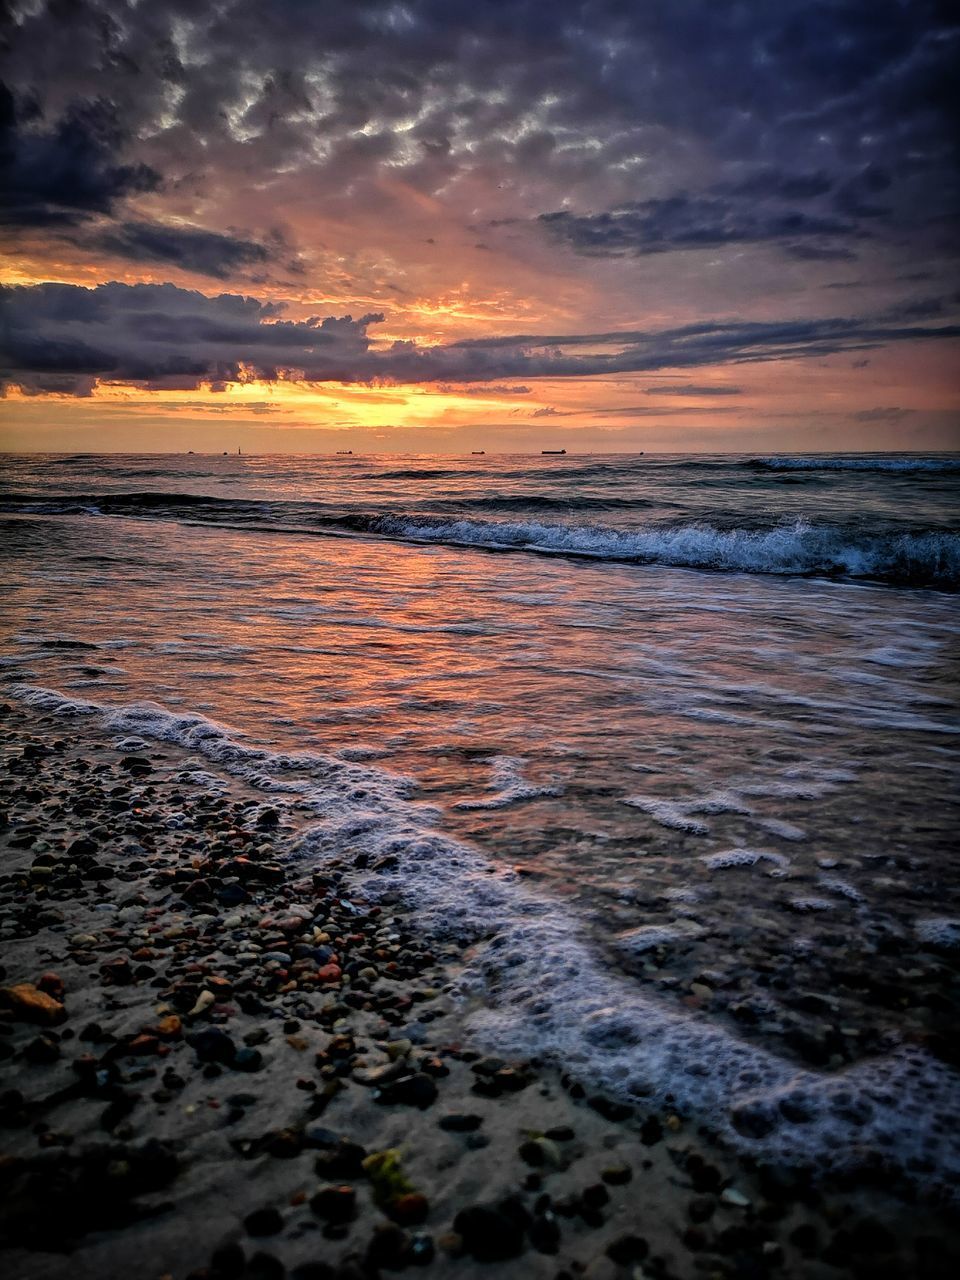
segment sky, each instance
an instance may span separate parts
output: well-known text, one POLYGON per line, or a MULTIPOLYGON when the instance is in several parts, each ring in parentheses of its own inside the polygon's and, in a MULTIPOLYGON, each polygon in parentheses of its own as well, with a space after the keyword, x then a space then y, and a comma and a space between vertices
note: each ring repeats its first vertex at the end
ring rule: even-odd
POLYGON ((960 9, 944 0, 269 0, 0 0, 0 449, 67 451, 540 451, 930 450, 960 448, 960 277, 958 270, 960 9))

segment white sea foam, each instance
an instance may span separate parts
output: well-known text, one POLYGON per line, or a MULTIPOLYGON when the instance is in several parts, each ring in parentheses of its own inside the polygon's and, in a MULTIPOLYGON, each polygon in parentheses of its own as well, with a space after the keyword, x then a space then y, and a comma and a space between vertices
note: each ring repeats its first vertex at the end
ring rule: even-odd
POLYGON ((751 817, 753 810, 743 799, 739 789, 714 789, 686 799, 667 799, 655 797, 637 796, 626 797, 623 802, 646 812, 662 825, 703 835, 710 830, 708 825, 692 815, 707 815, 734 814, 751 817))
POLYGON ((650 924, 640 926, 619 935, 616 941, 617 948, 629 953, 640 954, 664 945, 698 939, 705 931, 702 926, 694 922, 680 919, 667 924, 650 924))
MULTIPOLYGON (((477 849, 439 833, 434 810, 412 800, 408 779, 314 753, 275 753, 250 746, 207 717, 170 712, 150 702, 115 708, 80 702, 47 689, 19 685, 13 695, 49 713, 98 715, 106 727, 184 746, 260 790, 287 792, 314 810, 317 820, 302 842, 299 856, 316 866, 341 856, 345 849, 368 852, 381 870, 356 873, 356 888, 370 898, 398 894, 418 916, 424 932, 457 941, 463 961, 457 988, 475 1007, 465 1020, 468 1033, 502 1053, 553 1059, 597 1087, 697 1116, 732 1144, 761 1158, 836 1168, 854 1166, 873 1151, 920 1180, 938 1184, 949 1195, 960 1178, 960 1084, 952 1069, 912 1046, 830 1076, 793 1065, 700 1016, 664 1004, 606 968, 565 905, 537 895, 519 877, 495 872, 477 849)), ((921 937, 957 939, 958 921, 917 922, 921 937)), ((680 919, 672 926, 689 939, 696 926, 680 919)), ((801 909, 826 900, 796 900, 801 909)))
POLYGON ((693 834, 704 835, 709 832, 709 825, 700 820, 692 817, 689 807, 683 803, 664 799, 637 795, 624 798, 623 803, 647 813, 663 826, 671 829, 689 832, 693 834))
POLYGON ((457 802, 453 807, 462 811, 496 809, 502 808, 522 800, 559 794, 559 789, 551 786, 540 786, 527 782, 522 775, 522 767, 525 761, 519 758, 508 756, 493 756, 484 761, 491 769, 489 788, 493 794, 457 802))
POLYGON ((832 893, 861 905, 865 900, 861 891, 846 881, 838 878, 821 876, 818 880, 820 887, 832 893))
POLYGON ((919 920, 915 924, 915 931, 917 935, 923 942, 947 949, 953 949, 960 948, 960 919, 943 917, 931 917, 919 920))
POLYGON ((806 831, 792 823, 780 819, 764 818, 757 818, 754 824, 764 831, 781 839, 793 842, 803 841, 807 839, 806 831))
POLYGON ((708 869, 713 870, 744 866, 753 866, 760 862, 769 863, 782 874, 790 867, 790 860, 785 856, 769 850, 737 847, 719 851, 712 854, 702 855, 700 859, 708 869))
POLYGON ((890 456, 811 456, 788 455, 784 456, 755 459, 755 465, 772 470, 825 470, 881 472, 943 472, 960 471, 960 458, 925 457, 908 455, 890 456))
POLYGON ((789 575, 831 575, 949 586, 960 583, 960 535, 949 532, 933 532, 866 535, 857 540, 843 530, 824 525, 812 525, 802 521, 760 530, 748 528, 722 529, 703 523, 624 530, 598 526, 460 519, 445 521, 423 517, 383 516, 370 521, 371 532, 425 542, 512 549, 736 572, 789 575))

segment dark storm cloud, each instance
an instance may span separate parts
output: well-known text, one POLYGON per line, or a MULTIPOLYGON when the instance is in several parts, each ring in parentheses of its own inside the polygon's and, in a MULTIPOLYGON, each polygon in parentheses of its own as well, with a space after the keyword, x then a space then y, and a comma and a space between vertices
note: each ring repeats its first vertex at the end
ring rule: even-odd
POLYGON ((754 322, 724 321, 664 329, 557 335, 513 335, 425 347, 401 340, 376 348, 369 327, 384 320, 382 313, 285 321, 278 306, 229 293, 214 297, 169 285, 110 284, 90 289, 56 283, 0 289, 0 380, 36 393, 51 389, 88 394, 91 379, 154 388, 212 386, 253 379, 353 383, 504 384, 506 378, 579 377, 815 357, 960 334, 959 325, 930 326, 848 318, 754 322))
POLYGON ((325 0, 227 0, 204 6, 185 0, 12 0, 8 75, 23 103, 34 102, 37 115, 18 132, 13 205, 21 218, 69 218, 91 208, 104 211, 163 174, 165 189, 247 195, 251 181, 315 174, 321 198, 374 207, 377 178, 402 176, 410 188, 431 197, 471 174, 469 209, 478 221, 548 214, 540 225, 577 253, 628 254, 752 243, 779 244, 807 258, 843 256, 868 227, 875 236, 946 218, 958 205, 955 154, 960 96, 955 71, 960 33, 955 11, 938 0, 756 0, 651 0, 643 4, 612 0, 417 0, 325 0), (512 187, 520 204, 539 193, 539 205, 507 208, 503 191, 512 187), (97 100, 114 125, 84 115, 97 100))
POLYGON ((17 102, 7 87, 0 83, 0 222, 15 226, 70 226, 97 214, 109 213, 117 201, 132 193, 154 190, 159 184, 159 173, 144 163, 118 163, 117 156, 125 138, 113 105, 103 100, 74 102, 50 128, 39 127, 30 117, 35 113, 17 102))
POLYGON ((758 169, 741 179, 717 183, 696 197, 684 192, 665 198, 628 203, 607 211, 577 215, 565 210, 539 215, 538 222, 553 236, 583 255, 607 257, 661 253, 673 250, 715 248, 731 244, 777 242, 790 256, 811 260, 849 259, 856 256, 850 242, 871 237, 869 220, 890 216, 891 207, 877 203, 875 198, 893 184, 889 172, 872 162, 856 172, 839 178, 819 172, 792 172, 773 167, 758 169))
POLYGON ((132 221, 126 221, 111 227, 94 237, 98 246, 129 260, 147 262, 159 262, 223 280, 242 268, 265 263, 274 256, 271 248, 257 241, 197 228, 132 221))
POLYGON ((844 239, 863 235, 853 222, 791 210, 767 210, 714 197, 694 197, 685 194, 635 203, 607 212, 577 216, 564 210, 540 215, 539 222, 556 238, 584 255, 610 257, 661 253, 678 249, 714 248, 731 244, 771 241, 794 242, 803 238, 844 239))

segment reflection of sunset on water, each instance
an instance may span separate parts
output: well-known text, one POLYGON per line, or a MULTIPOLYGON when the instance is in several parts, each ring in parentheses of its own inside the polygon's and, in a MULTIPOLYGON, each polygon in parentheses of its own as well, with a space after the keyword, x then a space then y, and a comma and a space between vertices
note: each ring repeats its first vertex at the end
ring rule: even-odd
POLYGON ((958 766, 960 510, 955 13, 933 0, 269 0, 7 0, 0 42, 0 560, 4 593, 0 655, 0 1249, 18 1280, 225 1280, 365 1280, 420 1269, 435 1280, 807 1280, 954 1280, 960 1156, 958 766))

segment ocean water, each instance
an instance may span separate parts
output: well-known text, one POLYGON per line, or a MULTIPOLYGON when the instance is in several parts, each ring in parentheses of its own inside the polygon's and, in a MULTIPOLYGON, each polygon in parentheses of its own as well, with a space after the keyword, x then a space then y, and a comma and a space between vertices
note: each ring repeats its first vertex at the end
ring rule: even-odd
POLYGON ((883 1160, 942 1188, 960 1179, 960 1077, 955 1043, 960 945, 957 766, 960 609, 960 456, 467 456, 209 457, 7 456, 0 467, 4 611, 0 695, 111 728, 119 741, 179 741, 197 757, 187 788, 217 786, 214 764, 290 811, 304 831, 297 856, 317 863, 349 853, 365 893, 401 893, 427 930, 457 940, 461 959, 453 975, 469 1035, 504 1052, 545 1056, 623 1096, 691 1111, 749 1150, 820 1164, 883 1160))

